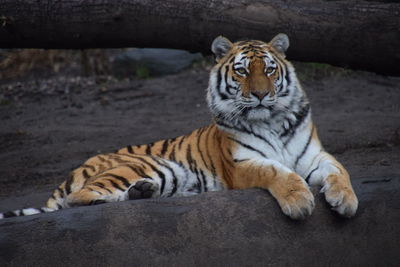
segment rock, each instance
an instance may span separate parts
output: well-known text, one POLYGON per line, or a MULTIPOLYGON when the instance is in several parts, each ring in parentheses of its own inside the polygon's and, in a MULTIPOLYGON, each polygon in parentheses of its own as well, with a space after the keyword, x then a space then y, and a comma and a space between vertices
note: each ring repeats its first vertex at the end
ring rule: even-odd
POLYGON ((327 206, 319 194, 314 214, 304 221, 293 221, 284 216, 273 198, 265 190, 255 189, 205 193, 195 197, 140 200, 103 204, 95 206, 74 208, 46 214, 9 218, 0 221, 0 266, 262 266, 270 265, 283 266, 396 266, 400 259, 400 224, 399 199, 400 179, 395 178, 379 181, 375 179, 373 183, 365 179, 358 179, 355 183, 355 191, 359 194, 360 208, 355 218, 343 219, 336 216, 327 206))
POLYGON ((133 74, 146 77, 147 76, 172 74, 179 72, 192 65, 193 62, 202 59, 202 55, 199 53, 191 53, 183 50, 154 48, 132 48, 116 55, 113 59, 113 70, 116 76, 130 76, 133 74))

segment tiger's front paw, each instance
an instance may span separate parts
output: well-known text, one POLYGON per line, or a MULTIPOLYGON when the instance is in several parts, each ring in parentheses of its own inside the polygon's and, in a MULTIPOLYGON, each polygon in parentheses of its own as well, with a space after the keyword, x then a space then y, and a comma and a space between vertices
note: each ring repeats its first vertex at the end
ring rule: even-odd
POLYGON ((354 216, 357 210, 358 206, 358 201, 357 197, 354 192, 351 185, 344 180, 338 175, 332 173, 327 179, 324 185, 321 190, 321 193, 325 193, 325 197, 327 202, 333 207, 331 208, 341 215, 348 218, 354 216))
POLYGON ((313 195, 308 188, 304 186, 305 187, 294 189, 290 189, 282 198, 278 199, 278 202, 284 214, 285 214, 291 218, 297 220, 301 220, 312 214, 312 212, 315 206, 314 199, 313 195))

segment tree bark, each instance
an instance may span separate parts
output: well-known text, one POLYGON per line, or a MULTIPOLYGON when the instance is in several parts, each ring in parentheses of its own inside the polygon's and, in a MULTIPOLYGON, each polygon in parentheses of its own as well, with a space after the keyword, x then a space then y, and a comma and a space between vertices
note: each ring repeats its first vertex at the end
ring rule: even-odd
POLYGON ((216 36, 223 35, 233 40, 248 38, 269 41, 275 34, 283 32, 288 34, 292 43, 287 56, 292 60, 323 62, 335 65, 357 68, 385 74, 400 75, 399 63, 400 59, 400 3, 365 2, 363 1, 329 1, 307 0, 288 1, 282 0, 237 1, 217 0, 129 0, 122 1, 106 0, 48 0, 0 0, 0 48, 70 48, 163 47, 184 49, 209 53, 210 44, 216 36))
POLYGON ((312 216, 301 222, 293 221, 284 216, 273 198, 265 191, 258 189, 242 190, 208 193, 193 197, 131 201, 68 209, 52 213, 22 217, 9 218, 0 221, 0 266, 221 266, 360 266, 397 266, 400 259, 400 199, 398 195, 400 188, 400 179, 394 178, 378 180, 357 180, 353 182, 360 201, 360 206, 356 217, 351 219, 343 219, 336 216, 323 201, 322 197, 317 197, 316 201, 317 205, 312 216))

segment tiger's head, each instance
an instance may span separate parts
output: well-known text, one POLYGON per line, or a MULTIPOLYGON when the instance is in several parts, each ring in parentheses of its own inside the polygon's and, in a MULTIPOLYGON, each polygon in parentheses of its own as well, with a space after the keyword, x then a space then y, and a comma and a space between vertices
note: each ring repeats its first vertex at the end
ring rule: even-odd
POLYGON ((241 41, 234 43, 230 42, 227 38, 220 36, 213 41, 211 49, 215 55, 216 59, 216 64, 211 71, 207 99, 212 112, 217 119, 231 120, 240 118, 252 121, 267 120, 273 112, 277 112, 279 109, 286 110, 289 101, 290 87, 293 82, 297 81, 293 67, 285 58, 285 53, 289 45, 289 40, 286 34, 281 33, 276 36, 268 43, 256 40, 245 41, 241 41))

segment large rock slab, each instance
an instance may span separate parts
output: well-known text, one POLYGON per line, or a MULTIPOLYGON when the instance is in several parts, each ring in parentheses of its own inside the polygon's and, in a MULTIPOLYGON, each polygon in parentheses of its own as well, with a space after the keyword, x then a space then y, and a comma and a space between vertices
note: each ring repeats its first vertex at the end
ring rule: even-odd
POLYGON ((255 189, 207 193, 194 197, 130 201, 70 209, 47 214, 5 219, 0 222, 0 266, 182 266, 365 266, 396 266, 400 260, 400 199, 398 195, 400 188, 400 179, 358 179, 355 183, 355 189, 360 199, 360 208, 355 219, 341 219, 331 212, 321 197, 317 199, 317 204, 313 215, 304 221, 293 221, 284 216, 271 196, 265 190, 255 189))

